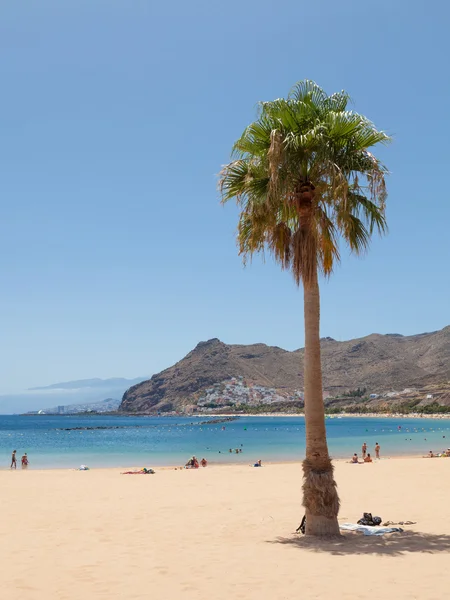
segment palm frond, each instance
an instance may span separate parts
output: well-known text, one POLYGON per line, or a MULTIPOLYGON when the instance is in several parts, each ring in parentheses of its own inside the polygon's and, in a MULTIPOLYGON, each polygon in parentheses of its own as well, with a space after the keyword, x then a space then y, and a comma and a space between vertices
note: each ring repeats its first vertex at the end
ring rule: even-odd
POLYGON ((324 102, 324 107, 326 110, 337 111, 343 111, 346 109, 347 105, 350 100, 348 93, 343 90, 341 92, 335 93, 330 96, 328 96, 324 102))
POLYGON ((323 89, 318 86, 313 80, 303 80, 294 85, 289 94, 288 97, 296 102, 305 102, 318 108, 327 100, 327 96, 323 89))
POLYGON ((337 239, 337 231, 332 219, 328 215, 325 209, 318 205, 316 212, 316 219, 318 250, 320 259, 319 261, 319 266, 325 276, 329 276, 332 273, 334 264, 340 262, 340 256, 337 239))
POLYGON ((247 183, 247 179, 249 176, 249 162, 243 159, 239 159, 232 162, 222 168, 219 181, 219 187, 222 197, 222 203, 224 203, 235 197, 239 204, 241 196, 245 193, 247 183))
POLYGON ((360 115, 351 111, 328 111, 324 120, 328 127, 328 133, 331 139, 336 139, 343 138, 347 140, 351 136, 357 134, 360 130, 363 123, 363 117, 360 115))
POLYGON ((270 146, 270 138, 272 130, 272 124, 268 119, 262 118, 248 126, 244 131, 241 137, 234 144, 232 153, 232 157, 241 158, 247 155, 259 156, 267 151, 270 146))
POLYGON ((266 226, 264 218, 261 216, 259 217, 253 213, 243 212, 240 217, 238 225, 237 241, 239 250, 239 254, 243 256, 244 263, 255 253, 263 252, 266 238, 266 226))
POLYGON ((351 192, 349 194, 352 203, 355 207, 355 212, 357 209, 358 214, 362 213, 370 235, 371 235, 376 228, 380 235, 387 233, 388 227, 383 207, 370 200, 364 195, 351 192))
POLYGON ((370 234, 362 220, 350 212, 345 212, 338 216, 337 223, 342 235, 350 248, 355 254, 360 254, 368 249, 370 241, 370 234))
POLYGON ((356 149, 361 149, 365 150, 380 143, 386 145, 392 141, 392 138, 383 131, 378 131, 371 122, 365 120, 360 123, 359 130, 354 132, 353 141, 356 149))
POLYGON ((271 133, 270 146, 267 155, 268 159, 269 181, 269 194, 273 196, 277 194, 278 188, 279 173, 281 168, 284 155, 284 142, 282 133, 278 129, 274 129, 271 133))
POLYGON ((260 103, 260 118, 264 118, 271 123, 273 127, 290 130, 298 128, 297 115, 297 106, 288 100, 282 99, 278 99, 270 102, 264 102, 260 103))
POLYGON ((268 233, 268 246, 275 258, 281 265, 283 269, 288 269, 291 264, 291 254, 292 232, 285 222, 278 222, 268 233))
POLYGON ((258 160, 252 160, 238 159, 224 166, 220 174, 219 184, 219 188, 222 198, 222 203, 225 203, 234 198, 240 205, 243 201, 248 195, 254 201, 258 199, 265 199, 268 191, 269 178, 258 160))

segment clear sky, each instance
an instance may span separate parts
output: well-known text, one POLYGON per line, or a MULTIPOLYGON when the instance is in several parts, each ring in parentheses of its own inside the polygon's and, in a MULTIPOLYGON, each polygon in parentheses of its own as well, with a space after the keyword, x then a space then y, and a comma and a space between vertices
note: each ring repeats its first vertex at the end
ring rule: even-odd
POLYGON ((374 240, 369 254, 362 259, 345 257, 330 282, 322 285, 322 335, 342 340, 375 332, 409 334, 438 329, 449 324, 450 203, 445 177, 450 164, 449 9, 446 2, 409 0, 346 1, 253 0, 203 1, 167 0, 38 0, 27 2, 3 2, 0 9, 0 316, 0 393, 77 378, 150 375, 180 359, 201 340, 217 337, 228 343, 263 342, 293 350, 304 345, 302 296, 287 273, 258 259, 244 270, 235 248, 236 208, 219 206, 216 174, 228 159, 231 145, 254 115, 256 102, 284 96, 298 79, 312 78, 330 93, 344 88, 352 95, 355 107, 396 138, 381 154, 393 174, 389 177, 389 237, 374 240))

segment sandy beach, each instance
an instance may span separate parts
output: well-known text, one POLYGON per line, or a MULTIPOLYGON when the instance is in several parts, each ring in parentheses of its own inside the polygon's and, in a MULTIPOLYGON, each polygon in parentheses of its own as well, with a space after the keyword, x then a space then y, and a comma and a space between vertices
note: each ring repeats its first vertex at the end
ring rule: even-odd
POLYGON ((391 521, 417 521, 402 533, 375 538, 349 533, 339 542, 311 542, 293 533, 301 520, 301 468, 299 464, 268 465, 261 469, 239 466, 209 467, 195 471, 164 469, 147 476, 121 475, 119 469, 92 470, 83 472, 61 470, 0 472, 2 518, 2 597, 6 600, 77 600, 100 599, 121 600, 185 598, 192 599, 290 600, 296 598, 383 598, 432 600, 443 598, 447 592, 450 545, 450 515, 447 504, 450 493, 450 459, 386 459, 374 464, 354 465, 339 461, 335 466, 342 501, 341 522, 355 522, 365 510, 391 521))

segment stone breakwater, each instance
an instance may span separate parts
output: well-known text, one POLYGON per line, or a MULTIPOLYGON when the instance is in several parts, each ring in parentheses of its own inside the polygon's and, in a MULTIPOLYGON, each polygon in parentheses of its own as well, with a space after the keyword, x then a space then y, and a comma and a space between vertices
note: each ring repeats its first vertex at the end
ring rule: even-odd
POLYGON ((174 424, 148 425, 144 424, 140 425, 93 426, 79 426, 68 428, 54 428, 58 431, 77 431, 100 430, 127 429, 147 428, 170 427, 177 426, 181 427, 192 426, 199 426, 204 425, 217 424, 234 421, 238 419, 238 416, 229 416, 199 421, 195 421, 188 423, 174 424))

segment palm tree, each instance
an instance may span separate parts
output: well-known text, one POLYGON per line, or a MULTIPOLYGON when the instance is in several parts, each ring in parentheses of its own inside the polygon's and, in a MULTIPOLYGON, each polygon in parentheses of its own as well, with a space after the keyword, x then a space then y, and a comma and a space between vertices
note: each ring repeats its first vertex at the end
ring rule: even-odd
POLYGON ((306 535, 326 536, 339 535, 338 521, 339 499, 327 445, 323 398, 319 325, 320 319, 319 272, 328 277, 340 258, 339 241, 343 240, 355 254, 367 250, 372 232, 376 229, 382 234, 386 231, 385 208, 386 190, 385 183, 386 167, 368 150, 379 143, 387 143, 390 139, 386 133, 377 130, 367 118, 347 109, 349 95, 343 91, 329 96, 314 82, 306 80, 296 84, 286 99, 260 103, 258 118, 248 126, 233 147, 232 161, 220 173, 220 187, 224 203, 235 197, 240 210, 237 237, 239 249, 244 259, 267 248, 282 268, 291 271, 298 286, 303 283, 305 336, 304 377, 306 441, 306 457, 303 463, 303 505, 306 511, 306 535))

